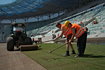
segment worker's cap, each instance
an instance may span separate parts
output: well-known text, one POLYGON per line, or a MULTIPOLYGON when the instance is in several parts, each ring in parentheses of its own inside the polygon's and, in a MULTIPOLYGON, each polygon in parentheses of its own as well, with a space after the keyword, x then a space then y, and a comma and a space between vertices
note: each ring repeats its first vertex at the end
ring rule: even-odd
POLYGON ((70 21, 65 21, 64 24, 65 26, 69 26, 67 25, 71 23, 70 21))

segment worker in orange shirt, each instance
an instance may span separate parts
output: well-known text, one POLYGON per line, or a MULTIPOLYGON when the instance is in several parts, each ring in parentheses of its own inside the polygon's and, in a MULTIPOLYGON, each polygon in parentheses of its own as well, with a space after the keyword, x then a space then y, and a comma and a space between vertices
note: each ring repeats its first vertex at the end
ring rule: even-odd
POLYGON ((88 31, 87 27, 82 27, 78 24, 73 23, 75 24, 68 23, 67 26, 71 31, 72 33, 71 39, 69 39, 69 43, 71 43, 75 36, 77 39, 77 45, 78 51, 78 55, 74 56, 76 57, 80 57, 84 56, 85 48, 86 48, 87 34, 87 29, 88 31))
POLYGON ((71 30, 67 27, 67 24, 71 22, 67 21, 63 24, 58 23, 56 26, 57 27, 60 29, 61 29, 62 33, 54 40, 56 40, 64 35, 65 35, 65 36, 67 39, 66 52, 67 53, 63 56, 70 56, 69 50, 70 46, 72 50, 72 54, 75 54, 74 48, 73 47, 70 41, 70 44, 69 41, 71 38, 72 34, 71 30))

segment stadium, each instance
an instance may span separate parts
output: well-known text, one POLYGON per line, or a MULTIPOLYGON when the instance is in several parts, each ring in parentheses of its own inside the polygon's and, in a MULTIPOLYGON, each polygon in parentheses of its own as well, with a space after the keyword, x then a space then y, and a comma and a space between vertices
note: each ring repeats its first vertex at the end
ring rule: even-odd
MULTIPOLYGON (((91 70, 89 69, 96 70, 104 70, 105 54, 105 50, 104 52, 105 46, 105 0, 4 0, 6 1, 1 0, 0 3, 0 43, 1 47, 0 52, 1 53, 0 56, 3 58, 0 58, 0 60, 4 60, 0 63, 0 70, 5 70, 5 64, 8 69, 7 70, 18 70, 18 69, 23 70, 70 70, 70 69, 74 70, 78 69, 79 70, 83 69, 84 70, 91 70), (61 30, 56 27, 56 25, 57 23, 64 24, 65 21, 69 21, 72 23, 76 23, 80 25, 82 27, 87 27, 88 29, 87 42, 86 55, 85 57, 75 58, 74 59, 74 55, 70 55, 70 57, 63 57, 62 54, 63 53, 65 52, 65 47, 63 47, 66 39, 64 36, 55 42, 56 41, 52 40, 61 34, 61 30), (24 31, 28 38, 31 38, 34 44, 38 44, 39 47, 41 49, 29 51, 23 51, 23 52, 16 50, 11 52, 11 47, 9 50, 7 46, 8 46, 7 42, 8 44, 7 38, 13 34, 14 33, 13 30, 14 30, 13 26, 17 27, 15 26, 18 26, 13 24, 24 24, 25 28, 23 29, 26 31, 24 31), (38 64, 42 66, 37 67, 35 64, 36 67, 34 67, 34 61, 38 63, 38 64), (25 60, 27 57, 25 56, 28 56, 29 59, 33 60, 32 62, 26 62, 29 60, 25 60), (48 52, 50 50, 55 52, 49 54, 48 52), (22 64, 24 65, 22 68, 22 64), (11 65, 15 65, 14 67, 11 65), (23 53, 22 54, 22 55, 19 54, 23 53), (24 56, 24 60, 23 57, 23 55, 24 56), (21 58, 21 59, 18 58, 22 57, 21 58), (27 63, 26 64, 26 65, 23 64, 27 63), (12 60, 11 58, 12 56, 12 60), (16 63, 17 61, 17 65, 16 63)), ((76 44, 77 40, 75 39, 73 43, 74 48, 75 50, 77 49, 76 44)), ((11 41, 14 42, 14 41, 15 40, 11 41)), ((10 46, 12 46, 11 43, 10 46)))

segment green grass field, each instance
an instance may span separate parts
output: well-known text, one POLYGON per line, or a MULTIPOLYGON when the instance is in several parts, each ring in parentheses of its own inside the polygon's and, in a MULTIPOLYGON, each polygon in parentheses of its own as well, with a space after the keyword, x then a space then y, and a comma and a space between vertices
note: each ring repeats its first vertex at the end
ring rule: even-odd
MULTIPOLYGON (((74 54, 70 56, 65 57, 63 56, 65 52, 65 46, 59 49, 58 49, 52 53, 49 53, 49 51, 53 49, 62 45, 63 44, 41 44, 41 48, 40 50, 32 51, 24 51, 23 53, 29 57, 34 60, 38 63, 40 64, 48 70, 105 70, 105 45, 99 45, 87 44, 86 50, 85 53, 85 57, 81 57, 75 58, 74 56, 76 55, 74 54)), ((75 49, 77 54, 77 48, 75 44, 73 46, 75 49)))

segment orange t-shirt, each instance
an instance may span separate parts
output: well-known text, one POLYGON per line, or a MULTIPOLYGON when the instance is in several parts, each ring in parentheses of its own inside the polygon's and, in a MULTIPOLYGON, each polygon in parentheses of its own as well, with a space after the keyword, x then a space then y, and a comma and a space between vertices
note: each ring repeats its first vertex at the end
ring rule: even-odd
MULTIPOLYGON (((82 35, 86 30, 82 27, 79 25, 74 23, 74 25, 73 23, 71 28, 73 29, 74 27, 76 29, 76 33, 75 34, 76 38, 79 38, 81 35, 82 37, 82 35)), ((72 34, 73 34, 73 33, 72 32, 72 34)))
POLYGON ((65 34, 66 39, 68 36, 68 35, 72 34, 72 32, 71 28, 69 28, 63 24, 62 23, 61 28, 62 29, 64 36, 65 34))

